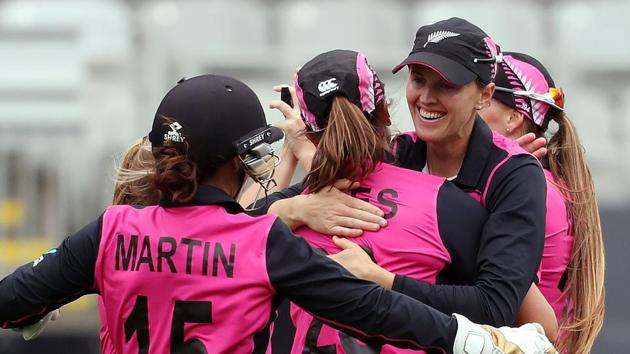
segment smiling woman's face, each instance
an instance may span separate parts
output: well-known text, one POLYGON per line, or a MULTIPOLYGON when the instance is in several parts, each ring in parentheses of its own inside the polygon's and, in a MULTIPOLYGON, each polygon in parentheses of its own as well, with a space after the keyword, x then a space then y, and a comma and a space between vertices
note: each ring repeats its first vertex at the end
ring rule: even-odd
POLYGON ((435 71, 425 66, 412 64, 406 90, 407 101, 418 137, 428 143, 441 144, 468 137, 471 133, 476 111, 476 107, 480 105, 484 90, 474 81, 461 86, 456 86, 447 81, 435 71))

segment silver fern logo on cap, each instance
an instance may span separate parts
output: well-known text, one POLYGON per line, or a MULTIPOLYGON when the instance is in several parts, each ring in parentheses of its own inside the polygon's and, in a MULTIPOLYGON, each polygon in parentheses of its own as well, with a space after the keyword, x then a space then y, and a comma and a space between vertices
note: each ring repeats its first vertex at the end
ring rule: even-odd
POLYGON ((438 31, 430 34, 429 35, 426 42, 423 47, 426 47, 428 43, 437 43, 447 38, 459 36, 461 34, 448 31, 438 31))

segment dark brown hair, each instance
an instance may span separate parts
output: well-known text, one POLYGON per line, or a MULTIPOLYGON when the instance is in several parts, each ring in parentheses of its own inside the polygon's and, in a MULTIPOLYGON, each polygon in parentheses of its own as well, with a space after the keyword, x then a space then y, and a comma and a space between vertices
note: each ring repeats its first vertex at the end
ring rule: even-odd
MULTIPOLYGON (((161 146, 153 147, 152 151, 155 161, 155 174, 153 180, 153 186, 166 195, 171 197, 172 201, 180 203, 185 203, 190 201, 197 191, 201 177, 197 165, 192 159, 190 155, 188 141, 181 142, 165 141, 161 146)), ((168 125, 174 122, 174 119, 167 117, 162 117, 163 125, 168 125)))
POLYGON ((170 142, 165 142, 163 146, 153 148, 153 153, 155 160, 155 173, 153 181, 155 187, 166 195, 170 196, 174 202, 184 203, 189 202, 196 193, 199 183, 197 173, 197 164, 188 157, 188 142, 180 142, 176 143, 170 142))
POLYGON ((337 96, 333 98, 327 126, 319 135, 319 142, 313 160, 311 170, 305 178, 305 186, 309 188, 310 192, 316 192, 327 186, 332 186, 337 179, 345 178, 355 181, 359 181, 373 171, 377 163, 383 161, 389 152, 389 133, 383 115, 387 113, 384 101, 376 108, 374 116, 367 116, 353 103, 343 96, 337 96))

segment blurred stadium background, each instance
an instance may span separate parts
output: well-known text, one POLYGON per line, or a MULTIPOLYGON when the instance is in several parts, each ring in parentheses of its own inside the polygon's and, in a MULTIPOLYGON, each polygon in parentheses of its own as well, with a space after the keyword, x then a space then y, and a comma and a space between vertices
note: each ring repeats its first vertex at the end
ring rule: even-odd
MULTIPOLYGON (((132 141, 148 132, 153 114, 162 96, 178 79, 208 72, 232 75, 246 81, 257 92, 271 122, 281 119, 280 113, 267 109, 266 103, 278 96, 270 88, 277 83, 290 83, 293 70, 319 52, 337 48, 363 50, 386 84, 388 96, 394 100, 394 130, 412 130, 404 96, 405 74, 391 75, 390 69, 407 55, 418 26, 453 16, 465 18, 485 29, 504 49, 532 54, 543 62, 567 94, 567 111, 577 125, 594 174, 604 226, 608 261, 606 324, 595 348, 595 353, 623 353, 630 343, 630 311, 624 302, 630 297, 628 252, 629 248, 630 191, 626 185, 630 169, 630 20, 630 1, 479 0, 475 1, 351 0, 343 1, 235 0, 181 1, 116 0, 106 1, 0 0, 0 277, 59 243, 62 238, 95 218, 111 200, 114 160, 132 141)), ((63 308, 63 319, 49 326, 44 336, 27 345, 14 332, 0 331, 0 353, 98 353, 98 323, 94 297, 86 297, 63 308)))

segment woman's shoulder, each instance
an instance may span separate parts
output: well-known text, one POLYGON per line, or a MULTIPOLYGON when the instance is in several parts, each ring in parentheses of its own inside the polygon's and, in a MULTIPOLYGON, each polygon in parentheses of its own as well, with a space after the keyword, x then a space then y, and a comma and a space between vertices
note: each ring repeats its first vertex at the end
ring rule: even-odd
POLYGON ((394 157, 394 164, 408 169, 412 169, 417 171, 421 171, 425 164, 426 158, 426 145, 422 140, 421 141, 413 130, 408 132, 404 132, 394 135, 391 142, 391 152, 394 157))
POLYGON ((499 133, 492 131, 492 142, 495 147, 504 151, 510 156, 521 155, 532 155, 525 150, 514 140, 506 137, 499 133))

